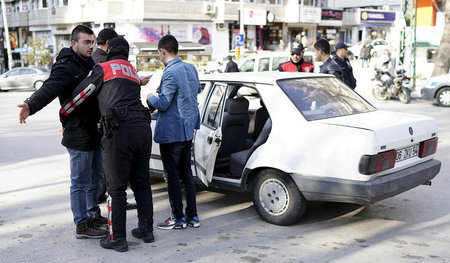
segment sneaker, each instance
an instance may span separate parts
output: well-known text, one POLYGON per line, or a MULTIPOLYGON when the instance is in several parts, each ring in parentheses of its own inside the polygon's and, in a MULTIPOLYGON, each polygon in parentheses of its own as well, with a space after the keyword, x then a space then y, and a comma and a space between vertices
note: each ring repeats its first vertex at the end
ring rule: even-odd
POLYGON ((138 228, 133 229, 131 232, 132 236, 136 238, 141 239, 146 243, 151 243, 155 241, 154 234, 153 236, 153 231, 149 231, 138 227, 138 228))
POLYGON ((79 239, 96 239, 104 237, 108 235, 109 233, 108 231, 101 229, 89 223, 82 223, 77 225, 76 230, 76 238, 79 239))
POLYGON ((109 225, 108 224, 108 219, 106 217, 102 217, 101 214, 99 217, 95 218, 88 218, 88 221, 93 225, 97 227, 101 227, 109 225))
POLYGON ((100 242, 101 247, 105 248, 106 249, 113 249, 118 252, 124 252, 128 251, 128 246, 127 242, 125 238, 122 238, 112 239, 108 236, 101 239, 100 242))
POLYGON ((166 230, 175 229, 184 229, 187 227, 187 223, 186 222, 183 218, 179 220, 172 216, 168 218, 163 222, 156 225, 160 229, 166 230))
POLYGON ((200 224, 198 216, 193 217, 189 217, 185 216, 183 219, 187 222, 187 226, 195 228, 197 228, 201 225, 200 224))

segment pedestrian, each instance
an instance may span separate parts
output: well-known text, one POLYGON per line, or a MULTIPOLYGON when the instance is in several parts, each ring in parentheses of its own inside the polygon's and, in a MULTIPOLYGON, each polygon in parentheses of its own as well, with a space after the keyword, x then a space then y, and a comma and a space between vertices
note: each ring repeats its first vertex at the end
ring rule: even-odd
POLYGON ((349 87, 353 90, 355 89, 356 85, 356 80, 353 74, 353 69, 348 58, 349 53, 348 48, 348 46, 343 42, 338 42, 336 45, 336 54, 333 58, 334 60, 338 65, 341 69, 343 74, 343 82, 349 87))
POLYGON ((337 63, 331 58, 330 53, 330 49, 331 49, 330 45, 328 41, 324 39, 320 39, 314 44, 314 48, 316 59, 322 62, 323 62, 323 64, 320 68, 320 73, 328 74, 332 74, 334 75, 339 79, 343 81, 343 75, 342 71, 337 63))
POLYGON ((160 145, 160 151, 164 169, 167 173, 167 180, 169 199, 172 210, 172 216, 156 226, 160 229, 184 229, 187 225, 193 227, 199 227, 200 225, 196 207, 195 184, 191 169, 191 151, 194 129, 200 129, 200 120, 197 100, 197 96, 202 90, 195 67, 188 63, 183 62, 178 55, 178 41, 172 35, 165 35, 158 43, 159 56, 165 67, 159 87, 159 95, 148 94, 147 99, 148 103, 159 110, 156 124, 154 140, 160 145), (183 205, 180 178, 183 184, 186 200, 186 214, 183 213, 183 205))
POLYGON ((289 61, 283 63, 278 66, 277 70, 283 72, 313 72, 314 70, 313 65, 304 61, 303 56, 304 52, 304 48, 302 44, 298 42, 294 42, 293 44, 293 48, 291 50, 291 57, 289 61))
POLYGON ((361 49, 360 53, 361 65, 363 69, 365 65, 366 64, 367 64, 367 68, 369 67, 370 51, 369 45, 365 43, 364 43, 362 48, 361 49))
POLYGON ((225 70, 225 72, 239 72, 239 70, 237 64, 232 60, 232 56, 228 55, 230 56, 227 56, 228 63, 227 64, 225 70))
POLYGON ((129 181, 137 204, 138 227, 132 230, 132 235, 137 238, 141 238, 146 243, 154 242, 153 229, 153 209, 151 188, 149 178, 149 162, 151 151, 152 137, 150 125, 150 113, 142 104, 140 98, 140 80, 135 69, 128 61, 129 49, 129 43, 120 35, 109 42, 107 61, 95 66, 88 77, 79 84, 60 110, 61 121, 69 120, 87 103, 98 100, 99 108, 101 113, 102 143, 105 169, 107 180, 107 188, 110 196, 108 200, 109 213, 108 214, 110 235, 101 239, 100 244, 103 248, 115 250, 121 252, 127 251, 128 247, 126 239, 126 189, 129 181))
MULTIPOLYGON (((106 61, 108 53, 107 54, 109 44, 111 40, 118 36, 118 35, 114 29, 109 27, 110 28, 105 28, 100 31, 97 37, 97 49, 92 53, 92 58, 96 64, 101 63, 106 61)), ((99 187, 100 190, 98 199, 99 203, 106 201, 106 176, 104 176, 104 179, 99 187)), ((148 83, 150 78, 148 75, 144 77, 140 77, 141 85, 144 86, 148 83)), ((137 207, 135 203, 128 203, 128 201, 126 205, 128 210, 136 209, 137 207)))
MULTIPOLYGON (((102 160, 102 152, 100 148, 100 135, 97 129, 97 123, 100 118, 97 102, 92 101, 79 110, 64 123, 62 144, 68 150, 70 157, 70 177, 71 181, 70 192, 70 200, 76 231, 76 237, 80 239, 85 238, 100 238, 107 235, 107 231, 98 227, 107 224, 107 219, 101 216, 100 209, 98 205, 98 188, 102 181, 104 174, 102 160)), ((62 49, 59 53, 53 66, 50 75, 41 88, 34 93, 22 103, 18 105, 20 109, 19 122, 24 123, 28 116, 34 114, 58 97, 61 104, 65 101, 75 88, 88 74, 95 64, 91 57, 95 40, 93 31, 89 27, 82 25, 77 25, 71 33, 71 47, 62 49)))

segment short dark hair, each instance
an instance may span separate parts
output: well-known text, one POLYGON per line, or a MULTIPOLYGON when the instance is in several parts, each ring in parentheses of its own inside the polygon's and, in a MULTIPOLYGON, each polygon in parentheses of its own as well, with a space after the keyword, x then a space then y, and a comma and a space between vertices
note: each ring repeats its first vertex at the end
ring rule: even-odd
POLYGON ((318 39, 314 45, 314 48, 317 50, 321 49, 325 54, 330 54, 330 50, 331 48, 329 42, 325 39, 318 39))
POLYGON ((160 39, 158 43, 158 50, 162 48, 163 49, 172 54, 177 55, 178 51, 178 42, 174 36, 170 35, 166 35, 160 39))
POLYGON ((84 33, 90 35, 94 35, 94 33, 90 27, 83 25, 77 25, 72 31, 71 36, 71 40, 79 41, 79 35, 80 33, 84 33))
POLYGON ((105 45, 108 40, 110 41, 115 38, 119 36, 113 28, 103 28, 99 33, 96 40, 98 45, 105 45))

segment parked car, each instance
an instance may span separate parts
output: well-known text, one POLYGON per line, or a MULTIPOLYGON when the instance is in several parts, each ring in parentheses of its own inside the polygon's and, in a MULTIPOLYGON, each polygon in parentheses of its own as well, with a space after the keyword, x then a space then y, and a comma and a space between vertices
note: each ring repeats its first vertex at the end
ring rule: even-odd
POLYGON ((378 39, 374 40, 370 40, 357 42, 357 43, 349 47, 348 49, 350 52, 349 57, 359 58, 361 51, 361 49, 364 43, 372 45, 371 56, 373 57, 377 57, 383 54, 384 54, 385 50, 389 50, 391 52, 393 51, 393 47, 385 40, 381 39, 378 39))
POLYGON ((446 75, 435 76, 437 77, 430 78, 426 85, 421 89, 421 94, 422 98, 435 101, 441 106, 446 107, 450 107, 450 74, 444 74, 446 75))
MULTIPOLYGON (((290 60, 290 53, 286 52, 261 52, 263 53, 254 54, 247 57, 239 64, 239 68, 240 72, 260 72, 277 71, 278 66, 282 63, 286 62, 290 60)), ((315 59, 314 52, 305 51, 303 57, 304 61, 313 64, 315 71, 319 71, 319 65, 315 59)))
POLYGON ((36 90, 40 88, 45 80, 49 78, 49 72, 44 71, 40 69, 31 67, 18 67, 11 70, 1 75, 0 76, 0 90, 4 91, 16 89, 32 90, 36 90))
MULTIPOLYGON (((442 163, 434 158, 438 140, 436 123, 432 118, 398 112, 379 111, 364 99, 332 75, 310 73, 261 72, 255 73, 209 74, 200 76, 204 88, 199 100, 201 127, 194 135, 192 154, 192 172, 206 187, 251 192, 256 210, 265 221, 280 225, 289 225, 299 220, 305 212, 308 201, 344 202, 362 204, 372 203, 401 193, 420 185, 429 183, 439 172, 442 163)), ((153 143, 150 165, 153 172, 163 173, 158 144, 153 143)))

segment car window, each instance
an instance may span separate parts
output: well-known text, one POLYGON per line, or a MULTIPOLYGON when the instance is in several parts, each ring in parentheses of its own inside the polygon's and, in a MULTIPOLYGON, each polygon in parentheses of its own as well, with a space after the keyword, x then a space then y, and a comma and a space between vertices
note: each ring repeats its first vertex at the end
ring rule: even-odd
POLYGON ((35 71, 33 69, 29 69, 25 68, 27 69, 21 69, 21 72, 20 73, 24 75, 31 74, 35 74, 35 71))
POLYGON ((220 119, 220 114, 223 102, 223 96, 225 89, 226 88, 222 85, 216 85, 213 90, 211 95, 209 99, 205 114, 202 123, 210 127, 215 129, 218 128, 220 119))
POLYGON ((279 80, 277 83, 297 108, 305 117, 308 121, 356 114, 376 110, 373 106, 363 99, 344 84, 335 78, 326 77, 326 78, 279 80))
POLYGON ((20 74, 20 73, 19 69, 15 69, 11 70, 9 72, 5 73, 7 77, 8 76, 15 76, 20 74))
POLYGON ((242 72, 253 72, 254 70, 255 59, 250 59, 246 61, 239 67, 239 71, 242 72))
POLYGON ((270 58, 260 58, 259 60, 258 71, 261 72, 269 71, 270 65, 270 58))
POLYGON ((279 65, 285 62, 289 61, 289 58, 285 56, 281 56, 283 57, 275 57, 273 58, 272 71, 276 71, 278 69, 279 65))

